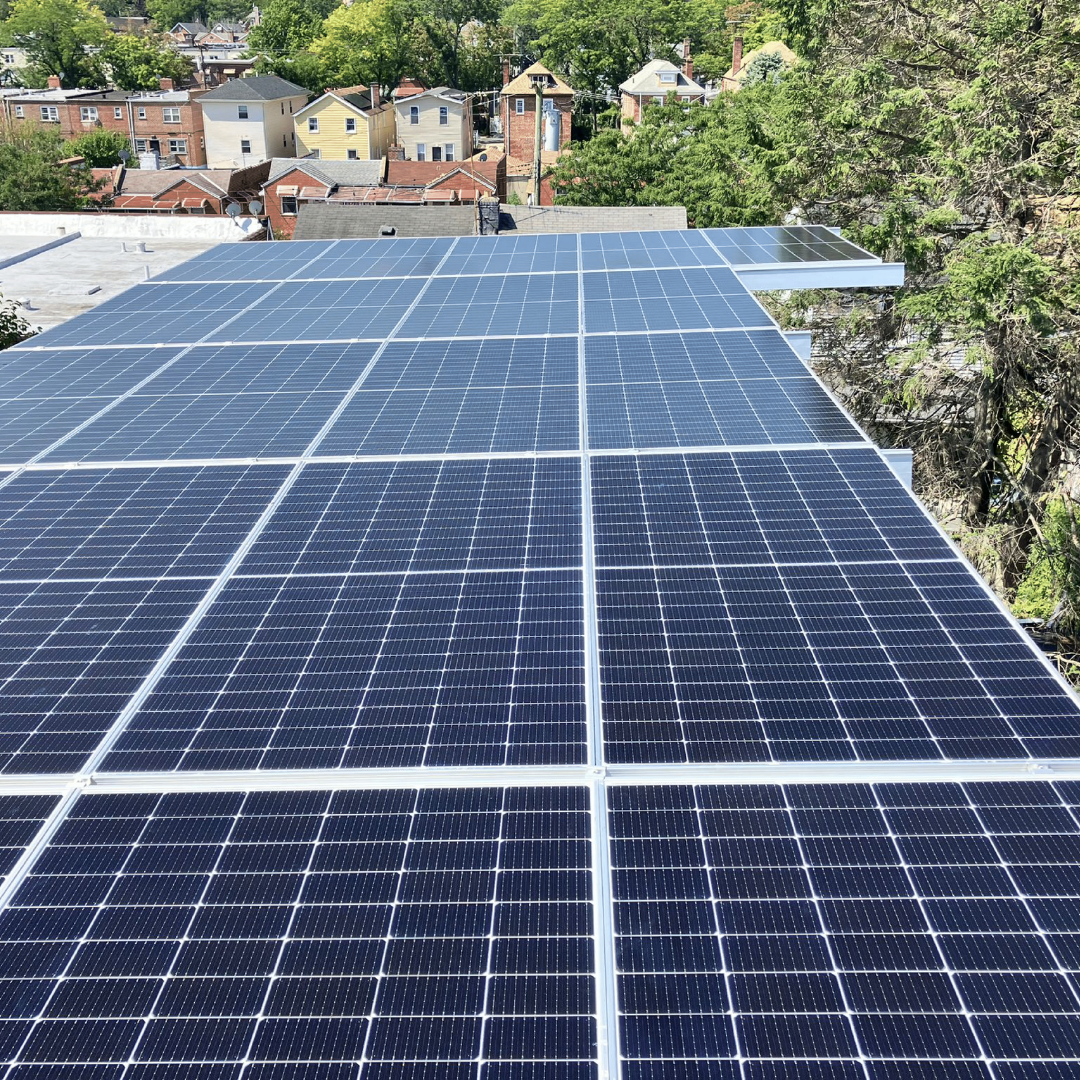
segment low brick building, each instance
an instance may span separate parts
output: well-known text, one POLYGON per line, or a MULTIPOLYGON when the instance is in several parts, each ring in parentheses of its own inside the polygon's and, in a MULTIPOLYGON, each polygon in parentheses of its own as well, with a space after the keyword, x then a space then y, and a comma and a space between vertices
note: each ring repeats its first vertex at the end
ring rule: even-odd
POLYGON ((294 232, 300 205, 308 201, 324 201, 340 188, 360 190, 382 186, 383 162, 370 160, 348 160, 342 161, 310 159, 275 158, 270 163, 268 177, 262 188, 261 195, 265 215, 275 235, 280 238, 291 238, 294 232))
POLYGON ((398 190, 411 189, 422 191, 429 201, 475 202, 477 198, 492 196, 502 199, 506 198, 506 157, 498 154, 494 160, 480 161, 476 159, 460 162, 424 162, 389 159, 386 164, 385 185, 398 190))

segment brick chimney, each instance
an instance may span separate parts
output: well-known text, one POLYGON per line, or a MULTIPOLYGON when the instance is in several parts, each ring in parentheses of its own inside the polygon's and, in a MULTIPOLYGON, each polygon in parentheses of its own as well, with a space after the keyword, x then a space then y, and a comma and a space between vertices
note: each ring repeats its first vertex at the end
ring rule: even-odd
POLYGON ((743 39, 740 33, 733 38, 733 47, 732 73, 737 74, 740 70, 742 66, 743 50, 743 39))
POLYGON ((159 86, 162 91, 174 91, 174 81, 170 78, 164 77, 159 79, 159 86))
POLYGON ((686 78, 689 82, 693 80, 694 68, 691 52, 691 43, 689 37, 683 41, 683 71, 686 78))
POLYGON ((372 107, 374 109, 379 107, 380 103, 380 84, 372 82, 370 89, 370 92, 372 107))
POLYGON ((405 147, 399 144, 395 144, 388 147, 386 156, 389 161, 402 161, 406 160, 405 151, 405 147))
POLYGON ((47 87, 50 89, 61 89, 61 80, 59 76, 55 75, 50 75, 47 80, 47 87))
POLYGON ((511 67, 509 58, 504 58, 502 61, 502 85, 504 86, 508 85, 511 80, 511 67))

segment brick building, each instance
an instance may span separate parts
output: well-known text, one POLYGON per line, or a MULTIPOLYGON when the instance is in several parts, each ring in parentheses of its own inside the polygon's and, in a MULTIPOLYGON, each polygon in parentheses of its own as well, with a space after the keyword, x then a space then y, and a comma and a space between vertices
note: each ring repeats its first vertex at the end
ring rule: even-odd
POLYGON ((644 68, 620 85, 622 126, 624 131, 628 130, 628 121, 639 122, 646 107, 651 104, 664 104, 672 94, 682 103, 705 102, 706 89, 693 79, 694 72, 689 39, 683 42, 683 62, 681 66, 662 59, 652 60, 644 68))
POLYGON ((540 63, 532 65, 511 80, 509 62, 504 60, 501 96, 505 154, 512 158, 532 162, 534 153, 536 93, 532 83, 532 77, 538 75, 546 78, 549 83, 543 94, 545 105, 550 101, 554 108, 558 130, 552 149, 556 150, 570 140, 574 90, 540 63))
POLYGON ((306 201, 324 201, 341 188, 367 189, 382 186, 383 164, 382 160, 348 160, 342 161, 313 159, 275 158, 270 163, 268 177, 261 190, 264 213, 276 237, 292 238, 300 205, 306 201))
POLYGON ((202 112, 196 99, 189 92, 173 90, 171 80, 162 80, 163 89, 156 92, 131 93, 120 91, 60 89, 58 79, 51 77, 48 89, 6 98, 4 104, 8 118, 16 123, 23 122, 54 126, 66 140, 100 129, 120 132, 128 137, 135 153, 157 153, 162 160, 187 166, 198 166, 206 164, 202 112))

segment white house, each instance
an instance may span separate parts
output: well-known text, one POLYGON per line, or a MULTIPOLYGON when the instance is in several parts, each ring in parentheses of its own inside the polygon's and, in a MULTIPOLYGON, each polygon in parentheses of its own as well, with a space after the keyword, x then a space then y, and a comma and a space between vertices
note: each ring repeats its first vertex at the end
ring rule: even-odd
POLYGON ((207 165, 211 168, 239 168, 272 158, 296 156, 294 116, 307 103, 308 91, 277 76, 260 76, 231 80, 206 92, 198 99, 203 111, 207 165))
POLYGON ((437 87, 416 92, 409 79, 402 94, 395 90, 394 96, 398 144, 404 147, 406 159, 420 161, 458 161, 466 159, 472 155, 472 131, 471 98, 461 91, 445 87, 437 87))

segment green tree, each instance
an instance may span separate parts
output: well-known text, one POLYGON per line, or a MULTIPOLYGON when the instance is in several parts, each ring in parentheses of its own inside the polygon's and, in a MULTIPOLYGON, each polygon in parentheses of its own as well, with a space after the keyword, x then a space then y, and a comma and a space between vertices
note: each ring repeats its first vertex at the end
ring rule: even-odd
POLYGON ((57 164, 65 154, 64 142, 57 132, 35 125, 10 122, 0 127, 0 211, 58 211, 78 209, 85 204, 84 194, 91 182, 87 167, 74 167, 57 164))
POLYGON ((410 10, 419 38, 416 47, 419 54, 420 68, 428 85, 444 85, 465 90, 488 88, 494 85, 499 68, 498 56, 500 44, 507 43, 506 36, 494 33, 501 8, 500 0, 412 0, 410 10))
POLYGON ((323 20, 328 13, 305 0, 270 0, 261 10, 261 23, 252 28, 249 37, 249 45, 254 52, 289 58, 308 48, 321 32, 323 20))
POLYGON ((311 51, 325 67, 333 81, 341 85, 376 82, 391 88, 413 65, 415 27, 403 0, 357 0, 352 5, 339 7, 326 19, 321 36, 312 43, 311 51))
POLYGON ((156 38, 129 34, 112 34, 102 48, 100 55, 111 81, 118 89, 132 91, 157 89, 161 78, 171 78, 177 86, 183 83, 190 77, 192 69, 190 62, 156 38))
POLYGON ((256 58, 255 67, 256 74, 274 74, 304 88, 314 95, 322 94, 330 83, 339 84, 338 79, 331 79, 326 67, 320 59, 311 52, 301 52, 290 58, 261 54, 256 58))
POLYGON ((168 32, 179 22, 203 22, 206 16, 204 0, 146 0, 146 8, 147 14, 161 32, 168 32))
POLYGON ((91 50, 103 45, 109 34, 108 26, 100 9, 83 0, 15 0, 8 17, 0 27, 0 37, 6 43, 25 50, 31 77, 43 83, 48 76, 59 76, 65 85, 74 87, 101 85, 100 63, 91 50))
POLYGON ((106 129, 96 129, 67 142, 63 148, 63 155, 69 157, 82 156, 89 168, 103 168, 115 166, 121 162, 120 153, 126 151, 131 155, 131 146, 127 137, 123 133, 106 129))
POLYGON ((37 332, 26 319, 21 316, 14 302, 6 299, 0 294, 0 350, 8 348, 25 340, 37 332))

